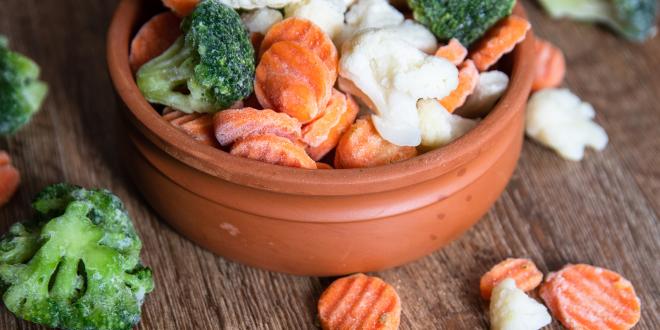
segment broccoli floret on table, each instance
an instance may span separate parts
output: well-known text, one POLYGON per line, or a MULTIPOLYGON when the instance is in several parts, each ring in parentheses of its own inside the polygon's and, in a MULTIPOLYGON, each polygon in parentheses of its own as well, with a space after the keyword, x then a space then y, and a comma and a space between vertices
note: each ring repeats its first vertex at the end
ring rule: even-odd
POLYGON ((501 19, 511 14, 516 0, 408 0, 408 3, 413 12, 414 17, 417 21, 426 26, 442 41, 447 41, 452 38, 458 39, 463 45, 468 46, 478 39, 491 27, 501 19))
POLYGON ((23 55, 9 50, 7 39, 0 35, 0 135, 6 135, 13 134, 26 124, 39 109, 47 93, 48 89, 47 85, 39 80, 40 68, 35 62, 23 55))
POLYGON ((69 185, 61 184, 47 188, 38 196, 33 205, 39 214, 37 220, 28 224, 15 223, 0 242, 0 283, 4 291, 3 300, 8 309, 20 318, 52 327, 67 329, 130 329, 139 321, 144 297, 154 288, 151 270, 141 265, 139 257, 141 242, 120 200, 107 190, 88 190, 69 185))
POLYGON ((148 101, 173 107, 185 112, 213 112, 223 109, 252 94, 255 69, 254 50, 247 31, 236 11, 217 0, 207 0, 200 3, 192 13, 183 22, 181 27, 184 35, 177 40, 172 46, 161 55, 142 66, 137 75, 137 84, 148 101))

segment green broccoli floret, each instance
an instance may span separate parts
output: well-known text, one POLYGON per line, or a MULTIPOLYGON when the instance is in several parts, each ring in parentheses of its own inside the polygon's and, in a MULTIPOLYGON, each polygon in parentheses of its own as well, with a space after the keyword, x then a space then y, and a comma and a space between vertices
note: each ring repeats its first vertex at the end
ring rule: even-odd
POLYGON ((56 328, 71 329, 130 329, 139 321, 144 298, 154 287, 151 270, 141 265, 139 257, 141 242, 119 198, 105 190, 88 190, 65 184, 59 184, 47 188, 38 196, 33 205, 39 214, 37 220, 28 224, 15 223, 0 242, 0 282, 6 307, 17 316, 26 320, 56 328))
POLYGON ((566 17, 582 21, 597 22, 605 24, 627 39, 641 42, 652 36, 656 33, 655 23, 657 10, 657 4, 656 0, 540 0, 541 4, 552 17, 557 18, 566 17))
POLYGON ((465 47, 469 46, 478 39, 491 27, 501 19, 511 14, 516 0, 408 0, 408 3, 413 12, 414 18, 419 22, 428 28, 442 41, 447 41, 452 38, 457 38, 465 47))
POLYGON ((185 112, 213 112, 223 109, 252 94, 255 69, 254 50, 247 31, 236 11, 217 0, 205 0, 198 4, 195 10, 183 22, 181 27, 184 34, 163 54, 142 66, 137 74, 137 84, 148 101, 173 107, 185 112))
POLYGON ((0 135, 7 135, 15 133, 30 120, 34 113, 38 111, 47 93, 48 89, 46 84, 38 80, 40 72, 39 66, 30 59, 18 53, 9 50, 7 40, 4 36, 0 35, 0 135))

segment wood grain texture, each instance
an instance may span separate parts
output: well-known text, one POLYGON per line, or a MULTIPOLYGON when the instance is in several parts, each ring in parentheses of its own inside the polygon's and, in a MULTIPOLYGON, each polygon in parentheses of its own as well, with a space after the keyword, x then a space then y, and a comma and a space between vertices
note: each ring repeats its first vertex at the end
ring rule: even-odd
MULTIPOLYGON (((532 258, 543 272, 559 269, 565 263, 583 262, 613 269, 631 280, 642 300, 642 318, 637 329, 660 329, 660 222, 660 107, 657 101, 660 91, 660 37, 641 45, 624 42, 605 31, 589 25, 551 21, 530 1, 525 3, 538 34, 554 42, 566 52, 569 68, 566 85, 596 107, 599 121, 610 134, 610 146, 600 154, 589 152, 583 163, 566 162, 537 144, 526 142, 521 162, 508 188, 489 214, 462 238, 435 254, 403 267, 375 274, 392 284, 400 294, 403 305, 401 329, 487 329, 486 305, 479 297, 479 276, 494 264, 508 256, 532 258)), ((1 0, 0 32, 10 37, 13 47, 34 57, 42 66, 44 79, 50 83, 52 90, 44 108, 28 127, 12 138, 0 139, 0 149, 8 149, 23 176, 23 184, 10 204, 0 210, 0 231, 4 232, 12 222, 30 217, 28 203, 47 184, 64 181, 91 187, 106 187, 117 193, 125 202, 144 242, 143 261, 154 269, 157 288, 147 299, 139 329, 316 329, 315 302, 332 279, 296 277, 252 269, 215 256, 193 245, 159 220, 125 176, 116 145, 121 123, 117 116, 120 103, 113 92, 105 65, 105 34, 116 1, 36 0, 1 0)), ((0 329, 40 329, 34 325, 19 320, 1 307, 0 329)), ((556 320, 550 328, 561 329, 556 320)))

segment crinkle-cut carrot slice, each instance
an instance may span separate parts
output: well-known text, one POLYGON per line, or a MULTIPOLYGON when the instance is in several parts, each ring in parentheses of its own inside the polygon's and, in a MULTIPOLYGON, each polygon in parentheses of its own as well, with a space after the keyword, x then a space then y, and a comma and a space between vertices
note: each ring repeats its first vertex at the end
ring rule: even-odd
POLYGON ((263 107, 286 113, 304 123, 310 122, 322 114, 330 98, 334 82, 328 78, 330 74, 324 64, 313 52, 297 43, 289 41, 282 41, 274 44, 264 53, 256 70, 255 93, 260 103, 263 107))
POLYGON ((211 114, 193 113, 189 114, 168 107, 164 109, 162 118, 178 129, 182 131, 197 141, 204 144, 212 146, 219 146, 214 136, 213 127, 213 117, 211 114))
POLYGON ((252 135, 235 142, 230 152, 233 155, 277 165, 309 169, 317 169, 316 162, 308 156, 303 147, 293 142, 286 138, 274 135, 252 135))
POLYGON ((351 125, 355 120, 359 111, 359 107, 352 97, 345 95, 337 90, 333 90, 332 96, 322 116, 303 127, 302 133, 303 135, 302 139, 307 145, 306 149, 311 158, 316 160, 320 160, 330 151, 335 148, 341 136, 351 125))
POLYGON ((321 162, 317 162, 317 169, 329 170, 334 169, 331 165, 321 162))
POLYGON ((525 19, 515 15, 512 15, 502 20, 489 30, 486 34, 476 45, 472 50, 470 57, 474 62, 479 71, 485 71, 493 65, 504 55, 512 51, 518 43, 522 42, 525 38, 528 30, 531 28, 531 24, 525 19))
POLYGON ((545 301, 551 312, 567 329, 608 329, 617 330, 630 329, 639 321, 641 313, 640 301, 631 283, 620 275, 610 270, 583 264, 568 265, 559 271, 548 275, 540 290, 540 296, 545 301))
POLYGON ((457 39, 453 38, 446 45, 439 48, 435 54, 436 58, 437 57, 443 58, 458 66, 465 61, 468 51, 457 39))
POLYGON ((169 11, 157 15, 153 17, 142 26, 133 39, 131 43, 129 58, 131 69, 135 72, 143 65, 152 59, 160 55, 172 45, 181 34, 180 27, 181 19, 169 11))
POLYGON ((276 43, 282 41, 290 41, 295 42, 310 50, 318 56, 328 68, 333 86, 337 77, 338 67, 338 52, 330 37, 322 29, 312 22, 306 19, 292 17, 284 20, 272 26, 264 38, 261 44, 260 51, 262 55, 276 43))
POLYGON ((542 89, 559 87, 563 82, 566 71, 566 64, 563 52, 553 44, 537 37, 535 40, 535 46, 537 59, 536 63, 535 78, 532 85, 532 91, 537 91, 542 89))
POLYGON ((12 165, 10 156, 4 151, 0 151, 0 207, 7 203, 16 191, 20 183, 20 174, 16 168, 12 165))
POLYGON ((367 276, 363 274, 356 274, 335 280, 323 293, 318 301, 318 309, 321 326, 325 330, 359 329, 364 330, 393 330, 398 328, 400 322, 401 306, 400 298, 393 287, 379 278, 367 276))
POLYGON ((289 139, 293 142, 298 141, 301 137, 301 124, 295 119, 284 113, 279 113, 269 109, 263 110, 259 110, 252 108, 244 108, 221 111, 215 114, 213 119, 214 125, 215 137, 221 146, 229 146, 237 140, 253 135, 263 135, 267 134, 279 136, 289 139))
POLYGON ((456 89, 450 93, 450 94, 439 101, 442 106, 449 112, 452 113, 466 102, 467 98, 473 93, 479 82, 479 72, 472 60, 467 60, 461 64, 459 68, 459 83, 456 89))
POLYGON ((417 155, 417 149, 414 147, 397 146, 383 139, 376 130, 370 118, 365 119, 358 119, 342 136, 336 148, 335 161, 335 168, 360 168, 384 165, 412 158, 417 155))
POLYGON ((534 290, 542 282, 543 275, 532 261, 528 259, 517 259, 509 258, 496 265, 481 277, 480 284, 480 289, 481 295, 486 301, 490 299, 493 288, 506 278, 511 278, 516 282, 516 286, 520 289, 527 292, 534 290))
POLYGON ((195 8, 200 1, 201 0, 162 0, 163 4, 170 9, 180 17, 184 17, 189 15, 195 8))

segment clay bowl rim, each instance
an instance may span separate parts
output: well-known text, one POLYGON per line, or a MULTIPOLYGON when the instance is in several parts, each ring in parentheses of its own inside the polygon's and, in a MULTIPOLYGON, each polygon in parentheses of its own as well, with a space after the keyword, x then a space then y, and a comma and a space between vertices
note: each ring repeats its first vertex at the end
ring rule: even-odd
MULTIPOLYGON (((136 84, 128 62, 129 45, 145 0, 121 0, 113 16, 107 37, 107 61, 113 85, 129 111, 129 118, 142 134, 168 154, 189 166, 213 176, 233 183, 258 189, 301 195, 329 196, 352 195, 359 193, 373 193, 398 189, 432 179, 468 163, 479 155, 481 147, 485 145, 507 126, 517 113, 523 110, 531 86, 535 58, 533 31, 529 31, 526 40, 517 46, 513 53, 513 60, 509 86, 492 111, 464 136, 441 148, 401 162, 370 168, 355 169, 309 170, 279 166, 233 156, 222 150, 198 143, 163 120, 155 109, 143 97, 136 84)), ((522 5, 518 2, 513 13, 526 16, 522 5)))

